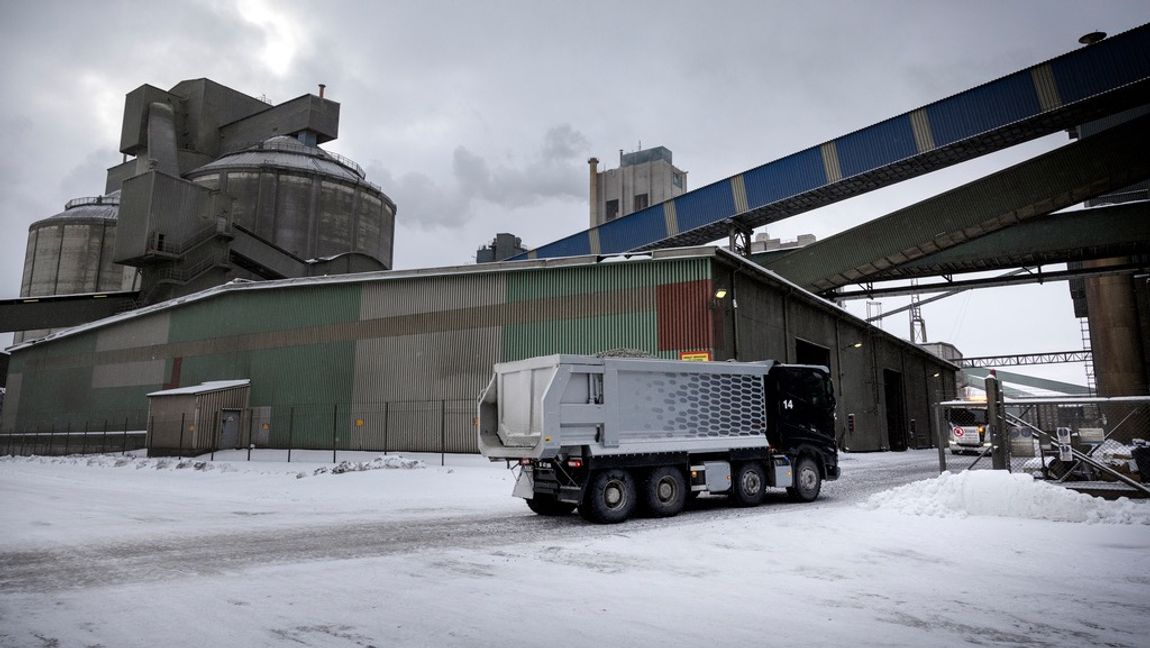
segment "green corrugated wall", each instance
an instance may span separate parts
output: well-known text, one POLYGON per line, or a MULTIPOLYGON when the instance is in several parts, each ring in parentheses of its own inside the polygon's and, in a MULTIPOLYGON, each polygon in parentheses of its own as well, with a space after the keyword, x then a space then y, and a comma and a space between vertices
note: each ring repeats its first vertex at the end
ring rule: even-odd
MULTIPOLYGON (((658 351, 659 285, 710 279, 711 257, 606 264, 408 277, 362 282, 293 285, 232 291, 164 309, 163 314, 132 319, 17 351, 12 358, 12 373, 23 372, 17 426, 98 424, 106 417, 122 428, 125 413, 142 422, 147 405, 145 394, 176 378, 180 387, 220 379, 251 378, 251 405, 272 407, 271 441, 276 445, 286 445, 290 419, 293 446, 330 447, 333 432, 342 448, 377 424, 378 414, 369 404, 387 401, 388 384, 417 384, 421 399, 467 401, 487 382, 490 362, 558 352, 589 353, 618 348, 635 348, 664 357, 676 357, 676 350, 658 351), (161 384, 93 388, 93 366, 119 366, 117 375, 132 377, 130 366, 163 361, 161 384), (410 349, 393 345, 428 343, 436 339, 436 349, 410 349), (357 363, 369 385, 357 385, 357 363), (355 429, 355 418, 366 418, 366 427, 355 429), (369 293, 373 307, 363 310, 369 293)), ((435 406, 417 426, 438 429, 440 410, 435 406)), ((471 417, 453 410, 451 420, 465 426, 471 417)), ((677 304, 662 304, 666 316, 675 317, 677 304)), ((470 433, 452 431, 455 446, 470 433)))
POLYGON ((521 310, 520 322, 506 324, 503 328, 502 361, 508 361, 552 353, 591 354, 606 350, 620 348, 638 349, 659 357, 677 357, 677 351, 659 351, 657 342, 658 310, 656 289, 659 285, 710 279, 710 261, 708 257, 636 263, 602 264, 509 273, 507 277, 507 302, 513 314, 521 310))

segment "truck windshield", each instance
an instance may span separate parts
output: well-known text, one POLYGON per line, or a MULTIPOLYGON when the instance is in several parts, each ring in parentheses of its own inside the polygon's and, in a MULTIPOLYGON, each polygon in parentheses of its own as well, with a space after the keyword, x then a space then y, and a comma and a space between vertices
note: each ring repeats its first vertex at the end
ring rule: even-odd
POLYGON ((948 420, 952 425, 965 426, 977 426, 986 424, 987 418, 985 409, 975 408, 948 408, 947 413, 948 420))

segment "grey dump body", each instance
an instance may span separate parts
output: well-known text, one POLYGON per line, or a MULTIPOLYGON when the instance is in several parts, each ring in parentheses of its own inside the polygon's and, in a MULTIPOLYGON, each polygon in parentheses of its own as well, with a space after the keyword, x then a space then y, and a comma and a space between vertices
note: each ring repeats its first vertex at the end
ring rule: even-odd
MULTIPOLYGON (((759 466, 762 486, 797 487, 791 470, 803 456, 809 456, 820 481, 838 477, 837 457, 833 435, 834 401, 826 368, 765 362, 693 362, 666 360, 553 355, 494 365, 494 374, 478 403, 478 441, 480 452, 492 460, 509 460, 524 468, 513 493, 530 501, 554 500, 583 508, 595 476, 605 471, 627 471, 621 480, 639 482, 659 470, 681 473, 691 494, 729 492, 744 463, 759 466)), ((636 496, 642 496, 641 486, 631 486, 636 496)))
POLYGON ((636 453, 725 451, 733 448, 764 447, 766 429, 764 379, 774 363, 709 363, 660 360, 601 358, 567 355, 554 355, 495 365, 495 373, 480 402, 480 451, 490 458, 553 458, 565 448, 585 448, 588 456, 623 455, 636 453))

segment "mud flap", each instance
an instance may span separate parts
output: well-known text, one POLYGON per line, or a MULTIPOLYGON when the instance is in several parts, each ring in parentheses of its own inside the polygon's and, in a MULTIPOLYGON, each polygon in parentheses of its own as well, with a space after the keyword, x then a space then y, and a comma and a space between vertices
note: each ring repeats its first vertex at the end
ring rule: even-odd
POLYGON ((514 486, 512 495, 519 498, 530 499, 534 498, 534 481, 532 472, 527 469, 521 470, 514 486))

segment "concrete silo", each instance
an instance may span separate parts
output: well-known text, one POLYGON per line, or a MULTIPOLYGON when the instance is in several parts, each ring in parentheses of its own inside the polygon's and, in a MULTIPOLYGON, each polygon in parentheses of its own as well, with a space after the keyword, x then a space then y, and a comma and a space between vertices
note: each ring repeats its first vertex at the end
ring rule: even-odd
MULTIPOLYGON (((119 191, 104 196, 77 198, 68 202, 62 212, 32 224, 29 229, 20 296, 26 298, 111 291, 134 290, 137 284, 135 269, 116 264, 112 260, 119 206, 119 191)), ((48 334, 51 329, 15 332, 14 344, 48 334)))
POLYGON ((233 224, 301 259, 318 259, 353 252, 369 255, 390 269, 392 264, 395 205, 377 186, 366 181, 364 171, 355 162, 289 136, 275 136, 247 149, 225 155, 188 173, 185 178, 204 188, 217 190, 231 198, 231 220, 233 224))

